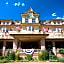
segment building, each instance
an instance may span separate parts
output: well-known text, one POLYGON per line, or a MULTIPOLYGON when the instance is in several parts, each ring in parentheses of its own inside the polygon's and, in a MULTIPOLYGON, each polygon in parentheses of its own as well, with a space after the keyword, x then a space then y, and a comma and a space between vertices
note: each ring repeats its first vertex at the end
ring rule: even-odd
POLYGON ((8 49, 15 51, 18 51, 22 53, 22 49, 35 49, 35 52, 37 52, 41 50, 45 50, 46 48, 46 50, 51 49, 51 50, 56 56, 57 48, 64 48, 64 21, 61 19, 52 19, 48 21, 44 20, 40 20, 39 22, 39 15, 41 15, 37 13, 32 10, 32 8, 29 8, 28 11, 23 14, 21 14, 22 18, 22 20, 12 21, 14 20, 8 19, 0 19, 0 54, 6 55, 5 54, 8 49))

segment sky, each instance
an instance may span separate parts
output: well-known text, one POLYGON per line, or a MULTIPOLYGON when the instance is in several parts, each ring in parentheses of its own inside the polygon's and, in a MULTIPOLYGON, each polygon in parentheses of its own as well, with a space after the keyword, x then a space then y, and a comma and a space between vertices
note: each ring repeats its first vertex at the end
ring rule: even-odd
POLYGON ((32 7, 32 8, 35 12, 40 14, 39 20, 49 20, 55 18, 60 19, 64 19, 64 0, 0 0, 0 19, 12 19, 13 21, 18 20, 22 20, 21 15, 21 14, 25 12, 31 7, 32 7))

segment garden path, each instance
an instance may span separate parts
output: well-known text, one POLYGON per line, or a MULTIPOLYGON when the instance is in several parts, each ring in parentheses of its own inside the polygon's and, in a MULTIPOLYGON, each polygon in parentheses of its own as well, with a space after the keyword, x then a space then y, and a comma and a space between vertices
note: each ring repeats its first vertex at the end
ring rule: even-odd
POLYGON ((6 64, 64 64, 64 63, 60 62, 15 62, 11 63, 3 63, 6 64))

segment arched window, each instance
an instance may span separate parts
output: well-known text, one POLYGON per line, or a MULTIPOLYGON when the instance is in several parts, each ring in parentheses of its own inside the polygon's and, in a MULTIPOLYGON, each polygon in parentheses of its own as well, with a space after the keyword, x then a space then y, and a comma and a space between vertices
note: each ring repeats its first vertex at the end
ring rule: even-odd
POLYGON ((58 24, 60 24, 60 21, 57 21, 58 24))
POLYGON ((7 24, 9 24, 9 21, 7 21, 7 24))
POLYGON ((3 21, 3 24, 5 24, 5 21, 3 21))
POLYGON ((54 24, 56 24, 56 21, 53 21, 54 24))

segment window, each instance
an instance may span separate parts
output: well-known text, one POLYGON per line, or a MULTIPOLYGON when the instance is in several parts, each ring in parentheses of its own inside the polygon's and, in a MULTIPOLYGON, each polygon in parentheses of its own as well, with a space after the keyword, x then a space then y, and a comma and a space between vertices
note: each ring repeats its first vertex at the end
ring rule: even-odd
POLYGON ((24 29, 22 30, 26 30, 26 26, 21 27, 24 29))
POLYGON ((26 26, 26 31, 34 31, 34 27, 32 26, 26 26))
POLYGON ((2 32, 8 32, 8 29, 6 28, 2 28, 2 32))
POLYGON ((54 31, 56 31, 56 28, 54 28, 54 31))
POLYGON ((26 32, 27 30, 27 25, 26 27, 26 32))
POLYGON ((29 31, 31 31, 31 26, 29 26, 29 31))
POLYGON ((57 28, 57 32, 61 32, 61 28, 57 28))
POLYGON ((7 21, 7 24, 9 24, 9 21, 7 21))
POLYGON ((25 23, 28 23, 28 19, 25 19, 25 23))
POLYGON ((41 32, 41 28, 39 28, 39 32, 41 32))
POLYGON ((12 28, 10 28, 10 31, 12 31, 12 28))
POLYGON ((5 24, 5 21, 2 23, 5 24))
POLYGON ((2 35, 2 38, 4 38, 4 35, 2 35))
POLYGON ((34 27, 32 27, 32 31, 34 31, 34 27))
POLYGON ((59 28, 57 28, 58 33, 59 32, 59 28))
POLYGON ((19 22, 20 21, 16 22, 19 23, 19 22))
POLYGON ((55 24, 56 24, 56 21, 52 22, 55 24))
POLYGON ((2 28, 2 32, 5 32, 5 28, 2 28))
POLYGON ((41 24, 45 24, 45 22, 41 22, 41 24))
POLYGON ((32 23, 35 23, 35 19, 32 19, 32 23))
POLYGON ((33 16, 33 13, 30 13, 28 14, 30 18, 31 17, 33 16))
POLYGON ((58 24, 60 24, 60 21, 57 21, 58 24))
POLYGON ((8 29, 6 29, 6 32, 8 32, 8 29))
POLYGON ((42 25, 44 22, 41 22, 42 25))

